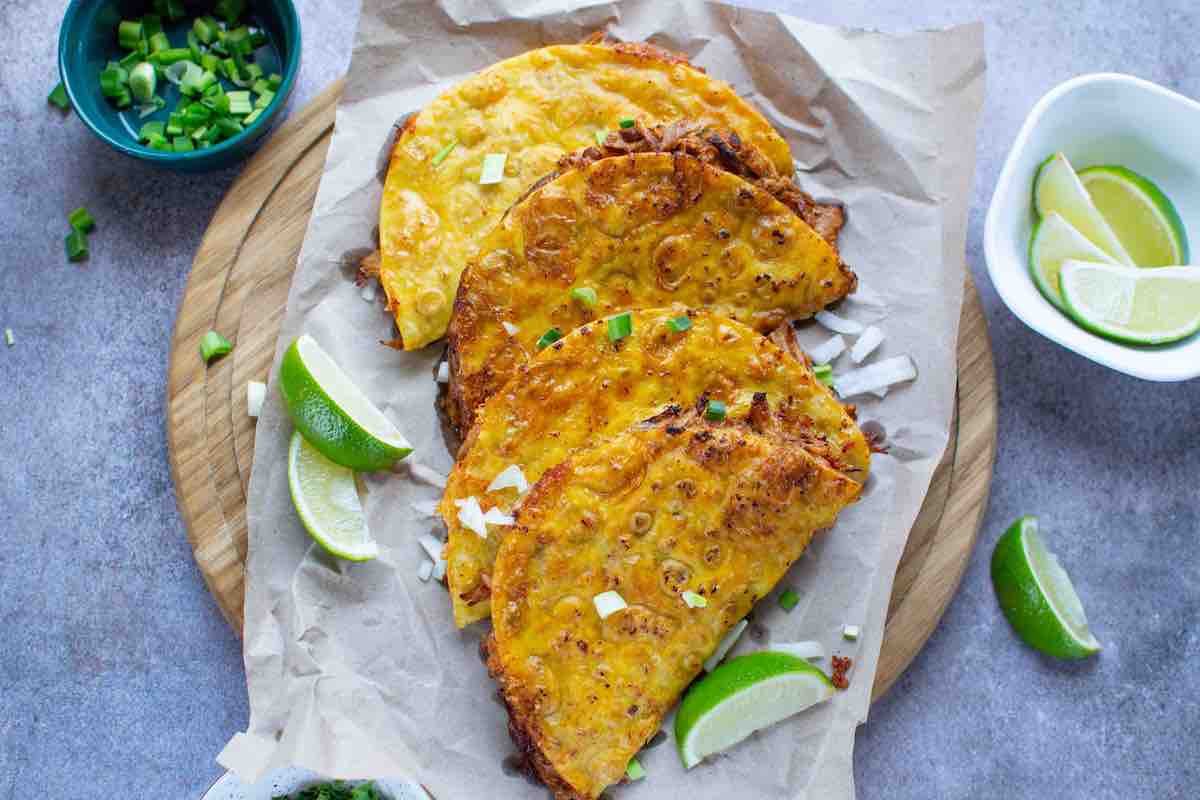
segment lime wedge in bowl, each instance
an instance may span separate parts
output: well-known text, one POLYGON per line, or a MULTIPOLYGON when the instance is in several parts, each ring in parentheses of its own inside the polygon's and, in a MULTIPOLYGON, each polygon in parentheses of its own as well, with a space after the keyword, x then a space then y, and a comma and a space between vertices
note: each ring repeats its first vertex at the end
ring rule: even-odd
POLYGON ((329 460, 305 440, 298 431, 293 433, 288 452, 288 473, 291 496, 299 517, 313 539, 333 556, 353 561, 367 561, 377 556, 378 548, 369 531, 359 495, 354 472, 329 460))
POLYGON ((721 665, 691 687, 680 704, 675 721, 675 738, 684 767, 689 769, 708 756, 737 744, 755 731, 769 726, 832 697, 837 692, 829 677, 807 661, 785 653, 766 651, 735 658, 721 665))
POLYGON ((1079 172, 1079 178, 1095 206, 1110 225, 1137 266, 1152 267, 1188 264, 1189 249, 1186 231, 1174 204, 1153 182, 1139 174, 1121 166, 1106 165, 1089 167, 1079 172))
POLYGON ((1134 262, 1113 230, 1095 205, 1086 189, 1063 153, 1056 153, 1040 165, 1034 178, 1033 195, 1034 208, 1040 218, 1045 218, 1054 213, 1058 214, 1089 241, 1120 263, 1133 267, 1134 262))
POLYGON ((1151 269, 1130 268, 1067 260, 1061 267, 1061 285, 1067 313, 1082 327, 1107 338, 1127 344, 1154 345, 1170 343, 1189 337, 1200 330, 1200 267, 1166 267, 1151 269))
POLYGON ((1039 289, 1050 302, 1060 309, 1065 309, 1060 288, 1060 272, 1062 263, 1069 259, 1098 262, 1116 265, 1115 261, 1085 237, 1056 212, 1052 212, 1036 222, 1030 239, 1029 254, 1030 269, 1034 280, 1039 289))
POLYGON ((1051 552, 1047 550, 1038 533, 1037 518, 1026 516, 1017 520, 998 541, 992 557, 991 572, 993 583, 1002 611, 1021 639, 1040 652, 1063 659, 1081 659, 1099 652, 1102 647, 1090 632, 1082 605, 1068 575, 1051 552))
POLYGON ((388 468, 411 452, 411 447, 400 430, 373 404, 311 336, 305 334, 297 338, 285 353, 280 368, 279 386, 294 425, 315 448, 334 463, 359 471, 374 471, 388 468))

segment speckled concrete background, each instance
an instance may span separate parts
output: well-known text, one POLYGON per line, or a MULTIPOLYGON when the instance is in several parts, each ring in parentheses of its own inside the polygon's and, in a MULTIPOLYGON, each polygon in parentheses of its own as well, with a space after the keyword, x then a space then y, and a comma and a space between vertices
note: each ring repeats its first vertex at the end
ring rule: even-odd
MULTIPOLYGON (((1200 382, 1159 386, 1125 378, 1064 351, 1028 330, 1003 307, 985 276, 981 246, 983 216, 1000 164, 1027 111, 1041 94, 1065 78, 1089 71, 1123 70, 1200 97, 1194 45, 1200 9, 1192 2, 1030 2, 854 2, 769 5, 824 22, 896 30, 985 19, 990 72, 967 254, 988 311, 1000 382, 1000 441, 991 506, 962 589, 927 647, 861 731, 855 773, 861 800, 917 798, 1194 798, 1200 794, 1200 470, 1200 382), (1105 652, 1090 663, 1063 667, 1017 643, 998 612, 986 570, 992 545, 1009 521, 1035 512, 1076 581, 1105 652)), ((172 493, 164 431, 164 387, 169 336, 191 259, 206 224, 237 170, 189 179, 155 172, 112 154, 77 121, 46 108, 45 94, 56 81, 55 44, 63 3, 0 0, 0 326, 14 329, 18 345, 0 349, 0 798, 196 798, 219 773, 212 756, 248 719, 238 641, 223 623, 192 562, 172 493), (86 203, 99 221, 86 267, 67 265, 61 252, 67 211, 86 203)), ((346 68, 357 12, 353 2, 300 0, 306 52, 294 104, 303 104, 346 68)))

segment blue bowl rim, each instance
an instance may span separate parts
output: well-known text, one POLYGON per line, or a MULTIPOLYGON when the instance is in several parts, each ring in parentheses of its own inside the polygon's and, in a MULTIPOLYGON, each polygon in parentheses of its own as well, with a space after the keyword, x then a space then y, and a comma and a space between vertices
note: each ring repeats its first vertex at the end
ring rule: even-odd
POLYGON ((208 160, 236 150, 252 139, 279 114, 291 92, 297 76, 302 46, 302 31, 298 14, 293 0, 283 0, 295 30, 295 41, 289 44, 282 85, 276 95, 276 100, 283 100, 269 113, 264 115, 249 128, 235 136, 209 148, 178 153, 151 149, 131 140, 132 144, 118 139, 101 130, 88 115, 80 112, 66 64, 68 47, 67 32, 73 28, 71 24, 80 7, 92 0, 70 0, 61 24, 58 47, 58 62, 60 78, 76 114, 95 135, 118 151, 135 158, 164 164, 208 160))

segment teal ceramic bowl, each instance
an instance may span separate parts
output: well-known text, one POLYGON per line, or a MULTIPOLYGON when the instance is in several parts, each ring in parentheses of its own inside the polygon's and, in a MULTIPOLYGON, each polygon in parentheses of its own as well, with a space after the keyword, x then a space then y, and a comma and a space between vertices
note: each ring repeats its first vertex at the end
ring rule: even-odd
MULTIPOLYGON (((238 135, 204 149, 180 153, 154 150, 138 142, 138 130, 148 120, 164 121, 180 97, 177 89, 167 81, 159 81, 157 93, 167 101, 167 107, 142 119, 135 107, 119 111, 100 93, 99 76, 109 61, 115 61, 127 54, 117 44, 116 30, 120 20, 140 17, 153 8, 148 0, 71 0, 60 28, 59 61, 60 76, 76 113, 96 136, 121 153, 164 168, 188 172, 206 171, 226 166, 247 156, 280 119, 296 81, 301 55, 301 32, 299 19, 291 0, 249 0, 243 20, 264 30, 269 43, 255 52, 255 60, 267 75, 278 72, 283 80, 269 108, 248 128, 238 135)), ((185 24, 163 22, 173 47, 184 46, 185 24)), ((211 2, 195 7, 187 0, 188 26, 196 14, 210 13, 211 2)))

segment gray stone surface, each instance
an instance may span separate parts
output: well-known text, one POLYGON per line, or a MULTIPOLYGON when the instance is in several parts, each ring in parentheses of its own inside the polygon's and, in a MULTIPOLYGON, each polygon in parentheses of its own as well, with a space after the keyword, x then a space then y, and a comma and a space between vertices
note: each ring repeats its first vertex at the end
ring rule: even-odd
MULTIPOLYGON (((971 217, 968 259, 981 288, 995 349, 1000 386, 1000 442, 992 497, 981 538, 959 594, 925 650, 860 732, 855 774, 861 798, 1194 798, 1200 791, 1200 570, 1197 480, 1200 475, 1200 383, 1153 386, 1109 372, 1038 337, 1005 310, 985 278, 981 248, 983 215, 1003 157, 1029 108, 1044 91, 1074 74, 1103 70, 1126 71, 1200 97, 1194 54, 1200 11, 1191 3, 1030 2, 889 2, 792 5, 791 10, 824 22, 897 30, 981 19, 988 23, 989 84, 971 217), (1090 663, 1065 667, 1038 656, 1016 642, 997 610, 986 568, 992 545, 1010 520, 1035 512, 1076 580, 1106 653, 1090 663)), ((158 173, 113 155, 75 120, 47 110, 43 97, 56 80, 54 46, 63 3, 0 0, 0 327, 12 327, 18 345, 0 351, 0 796, 196 798, 219 773, 212 756, 248 718, 238 641, 223 623, 191 560, 169 478, 164 430, 164 386, 169 336, 192 256, 208 220, 237 170, 189 179, 158 173), (86 203, 100 222, 87 266, 66 265, 61 252, 66 212, 86 203)), ((301 0, 306 52, 295 104, 304 103, 346 68, 356 15, 353 3, 301 0)))

